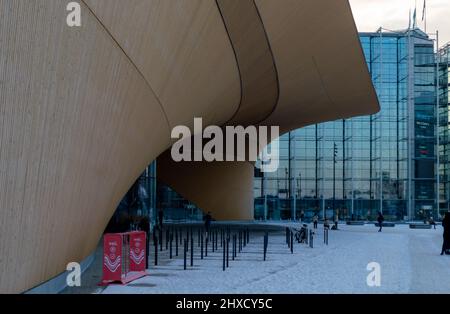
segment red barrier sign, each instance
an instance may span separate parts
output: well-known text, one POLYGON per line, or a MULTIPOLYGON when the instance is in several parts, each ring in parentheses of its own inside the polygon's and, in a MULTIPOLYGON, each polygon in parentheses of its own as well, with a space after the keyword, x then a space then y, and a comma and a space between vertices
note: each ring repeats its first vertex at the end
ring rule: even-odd
POLYGON ((107 234, 104 235, 103 271, 103 277, 100 285, 107 285, 113 283, 117 283, 126 284, 132 281, 147 275, 146 268, 146 232, 127 232, 129 233, 107 234))
POLYGON ((122 234, 108 234, 104 236, 104 243, 103 266, 103 279, 110 281, 122 281, 122 234))
POLYGON ((145 232, 135 232, 130 234, 130 242, 129 240, 130 250, 129 254, 130 256, 130 265, 129 267, 130 271, 145 271, 146 265, 145 261, 146 245, 146 236, 145 232))

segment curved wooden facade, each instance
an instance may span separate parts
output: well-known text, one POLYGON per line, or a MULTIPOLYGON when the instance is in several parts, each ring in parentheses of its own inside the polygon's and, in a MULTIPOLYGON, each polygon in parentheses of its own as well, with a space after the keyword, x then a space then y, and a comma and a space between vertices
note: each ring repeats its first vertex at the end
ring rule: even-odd
POLYGON ((364 59, 349 5, 346 0, 239 0, 79 0, 82 8, 82 26, 70 28, 66 23, 66 0, 23 1, 19 0, 0 0, 0 292, 23 292, 61 273, 69 262, 82 260, 94 250, 106 225, 121 199, 145 167, 160 156, 158 175, 180 193, 220 219, 251 219, 253 208, 253 166, 249 163, 174 163, 165 153, 171 146, 170 131, 176 125, 193 126, 194 117, 202 117, 205 125, 244 124, 279 125, 283 132, 318 122, 378 112, 379 106, 364 59))

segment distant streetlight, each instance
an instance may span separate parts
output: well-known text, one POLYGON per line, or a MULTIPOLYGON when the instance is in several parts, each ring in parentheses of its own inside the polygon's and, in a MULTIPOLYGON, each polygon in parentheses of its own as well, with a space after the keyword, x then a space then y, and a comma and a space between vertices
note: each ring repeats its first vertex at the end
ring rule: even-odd
POLYGON ((290 198, 289 197, 289 192, 288 194, 289 188, 289 182, 288 184, 289 178, 289 172, 287 166, 285 169, 285 189, 286 199, 290 198))

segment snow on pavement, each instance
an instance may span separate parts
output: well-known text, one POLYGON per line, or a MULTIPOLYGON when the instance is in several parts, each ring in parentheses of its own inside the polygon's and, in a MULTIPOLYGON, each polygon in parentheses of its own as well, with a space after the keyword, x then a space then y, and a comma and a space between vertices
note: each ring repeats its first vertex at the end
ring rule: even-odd
POLYGON ((295 244, 293 255, 285 243, 285 236, 283 232, 274 232, 270 234, 267 260, 263 262, 263 233, 253 235, 249 243, 235 261, 230 261, 230 266, 226 271, 222 271, 222 251, 211 253, 204 260, 200 260, 199 249, 195 246, 195 259, 194 266, 184 270, 182 255, 162 266, 150 266, 150 275, 124 286, 114 285, 108 287, 102 293, 167 293, 171 294, 186 293, 202 294, 221 293, 237 294, 242 293, 407 293, 450 293, 450 256, 439 256, 442 241, 442 227, 435 230, 411 230, 405 225, 399 225, 393 228, 384 228, 380 234, 373 225, 359 226, 343 226, 337 231, 330 231, 328 247, 323 242, 323 230, 320 226, 315 238, 315 247, 312 249, 303 244, 295 244), (369 272, 366 268, 370 262, 378 262, 381 267, 381 287, 368 287, 366 280, 369 272))

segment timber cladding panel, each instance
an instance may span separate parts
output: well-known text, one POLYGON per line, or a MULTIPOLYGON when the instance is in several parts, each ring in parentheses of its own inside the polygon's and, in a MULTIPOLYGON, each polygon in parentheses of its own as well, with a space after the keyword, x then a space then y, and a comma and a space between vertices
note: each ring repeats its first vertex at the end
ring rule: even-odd
POLYGON ((66 24, 66 0, 23 1, 19 0, 0 0, 0 292, 23 292, 61 273, 69 262, 82 260, 94 250, 106 225, 122 197, 146 166, 161 155, 159 169, 161 178, 202 208, 220 219, 251 219, 253 210, 252 165, 248 163, 175 163, 162 155, 171 146, 170 131, 176 125, 192 126, 194 117, 203 117, 205 125, 230 123, 280 125, 283 131, 326 120, 376 112, 378 105, 358 40, 348 1, 303 1, 244 0, 237 2, 222 0, 82 0, 82 27, 69 28, 66 24), (332 28, 342 32, 338 39, 329 37, 332 28), (344 70, 346 74, 345 84, 336 79, 344 70), (337 56, 337 61, 327 60, 327 55, 337 56))

